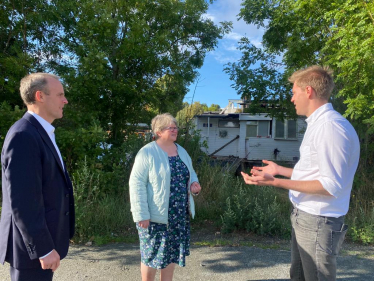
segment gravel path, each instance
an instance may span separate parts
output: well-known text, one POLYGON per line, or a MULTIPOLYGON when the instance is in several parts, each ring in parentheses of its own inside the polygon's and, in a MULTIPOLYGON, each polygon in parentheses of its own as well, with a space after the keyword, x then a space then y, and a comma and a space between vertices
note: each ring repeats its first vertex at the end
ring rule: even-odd
MULTIPOLYGON (((179 281, 194 280, 215 281, 278 280, 288 280, 290 261, 290 250, 270 249, 263 249, 259 247, 249 247, 245 246, 235 247, 216 247, 192 246, 191 255, 187 259, 187 266, 183 268, 177 267, 174 280, 179 281)), ((140 258, 138 245, 118 243, 104 246, 71 246, 69 254, 62 262, 60 268, 56 271, 54 281, 113 281, 122 280, 127 281, 140 280, 139 268, 140 258)), ((374 247, 356 247, 347 245, 342 254, 338 259, 338 280, 357 281, 365 281, 374 280, 374 247)), ((0 266, 0 280, 10 281, 8 266, 0 266)))

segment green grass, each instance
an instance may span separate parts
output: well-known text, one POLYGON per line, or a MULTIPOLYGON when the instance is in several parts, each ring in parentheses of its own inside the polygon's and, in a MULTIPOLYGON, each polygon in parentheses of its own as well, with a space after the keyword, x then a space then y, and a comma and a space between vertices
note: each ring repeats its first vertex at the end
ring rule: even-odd
POLYGON ((130 235, 122 236, 114 236, 110 235, 100 236, 96 236, 92 237, 92 241, 93 241, 95 245, 100 246, 112 243, 122 243, 135 244, 139 243, 139 239, 137 235, 131 234, 130 235))
POLYGON ((96 239, 107 240, 110 238, 115 240, 116 236, 121 237, 125 234, 128 234, 130 230, 134 227, 130 211, 130 204, 126 201, 125 196, 107 196, 95 202, 91 202, 88 204, 79 205, 80 201, 76 203, 76 234, 73 240, 79 243, 84 243, 89 240, 93 241, 92 236, 96 239))
POLYGON ((276 244, 269 244, 256 242, 246 241, 234 241, 230 239, 213 239, 215 240, 193 242, 192 245, 196 246, 215 247, 222 247, 226 246, 233 247, 254 247, 264 249, 276 249, 274 250, 284 249, 289 250, 289 247, 284 247, 280 245, 276 244))

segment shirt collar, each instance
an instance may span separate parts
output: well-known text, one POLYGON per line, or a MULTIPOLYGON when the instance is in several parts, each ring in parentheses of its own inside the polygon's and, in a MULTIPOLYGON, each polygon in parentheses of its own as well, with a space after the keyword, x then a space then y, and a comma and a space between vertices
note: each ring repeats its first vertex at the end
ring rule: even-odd
POLYGON ((311 125, 318 120, 320 116, 327 112, 331 110, 333 110, 332 104, 331 103, 327 103, 321 106, 317 109, 305 120, 308 124, 309 125, 311 125))
POLYGON ((28 113, 34 116, 44 129, 49 135, 52 135, 54 132, 55 128, 47 121, 34 112, 30 111, 28 111, 28 113))

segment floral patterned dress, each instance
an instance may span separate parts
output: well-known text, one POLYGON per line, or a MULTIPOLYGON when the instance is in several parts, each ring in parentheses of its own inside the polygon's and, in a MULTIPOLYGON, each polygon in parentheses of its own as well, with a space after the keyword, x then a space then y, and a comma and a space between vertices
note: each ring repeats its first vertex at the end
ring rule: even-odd
POLYGON ((139 235, 141 256, 141 262, 147 266, 158 269, 162 269, 173 263, 179 264, 180 267, 185 267, 185 257, 189 255, 190 239, 190 221, 188 209, 188 190, 189 172, 187 167, 178 156, 169 157, 169 162, 171 173, 170 193, 168 215, 168 225, 158 223, 150 222, 148 229, 141 228, 137 225, 139 235))

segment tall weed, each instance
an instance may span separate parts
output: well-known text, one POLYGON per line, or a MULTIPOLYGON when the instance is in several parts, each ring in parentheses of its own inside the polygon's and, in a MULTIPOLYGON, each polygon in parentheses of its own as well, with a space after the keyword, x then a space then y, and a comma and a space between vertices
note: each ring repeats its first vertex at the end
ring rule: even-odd
POLYGON ((348 212, 346 220, 351 229, 347 233, 349 238, 353 241, 365 244, 374 244, 374 170, 368 166, 360 165, 356 173, 351 196, 350 208, 348 212))
POLYGON ((123 233, 133 225, 130 209, 128 181, 134 159, 140 148, 145 144, 145 140, 135 136, 131 136, 120 147, 107 150, 105 154, 101 158, 97 159, 95 164, 90 164, 86 159, 82 162, 78 164, 78 168, 73 174, 73 180, 75 197, 76 217, 76 238, 80 241, 84 241, 95 236, 106 236, 114 233, 118 234, 123 233))
POLYGON ((135 157, 138 152, 147 142, 144 138, 134 135, 130 135, 120 147, 115 147, 107 148, 98 165, 102 173, 100 182, 103 190, 106 194, 121 194, 124 190, 128 193, 128 183, 133 163, 134 163, 135 157))
POLYGON ((90 235, 89 229, 91 228, 89 217, 93 216, 93 209, 97 202, 100 192, 100 187, 99 174, 94 171, 94 170, 89 169, 86 157, 84 161, 81 165, 81 168, 74 173, 72 179, 74 187, 75 208, 76 212, 76 236, 80 238, 90 235))
POLYGON ((106 236, 114 233, 118 234, 123 233, 132 225, 129 203, 127 199, 127 193, 128 187, 124 186, 122 192, 106 194, 103 189, 100 179, 100 173, 88 167, 87 162, 83 162, 80 170, 77 170, 73 177, 76 215, 76 230, 75 239, 81 242, 91 239, 95 236, 106 236))
POLYGON ((222 231, 227 233, 236 230, 246 230, 246 231, 262 235, 273 235, 285 237, 289 237, 290 233, 290 224, 289 217, 290 205, 288 201, 282 199, 274 188, 268 187, 262 187, 248 186, 238 179, 237 182, 237 187, 226 200, 226 207, 224 210, 222 217, 222 231))
MULTIPOLYGON (((286 191, 272 187, 262 187, 246 185, 241 178, 228 174, 222 165, 206 156, 200 149, 199 137, 197 133, 193 136, 183 136, 178 140, 178 144, 184 145, 191 157, 202 188, 200 195, 195 197, 196 215, 195 222, 207 220, 212 221, 225 232, 242 230, 262 235, 290 236, 291 227, 289 217, 291 207, 286 191)), ((131 215, 128 194, 128 180, 136 153, 146 143, 142 140, 131 138, 121 146, 110 151, 94 165, 81 162, 73 177, 76 198, 77 220, 77 237, 80 242, 95 236, 107 236, 113 233, 122 234, 134 226, 131 215)), ((348 234, 351 240, 366 244, 373 244, 374 230, 374 213, 373 206, 374 190, 373 186, 374 178, 368 170, 360 168, 355 178, 350 209, 346 219, 350 227, 348 234)))
POLYGON ((202 190, 199 196, 195 197, 196 205, 195 203, 197 216, 196 217, 197 220, 203 220, 208 219, 219 223, 222 212, 222 209, 225 203, 226 199, 236 187, 236 179, 230 175, 223 173, 221 167, 210 162, 209 158, 202 158, 199 163, 194 165, 194 167, 197 173, 202 190))

